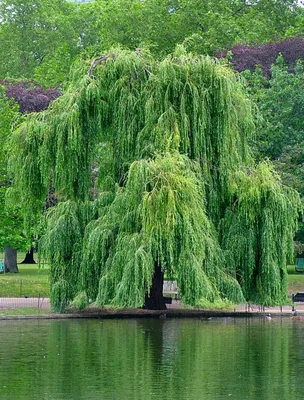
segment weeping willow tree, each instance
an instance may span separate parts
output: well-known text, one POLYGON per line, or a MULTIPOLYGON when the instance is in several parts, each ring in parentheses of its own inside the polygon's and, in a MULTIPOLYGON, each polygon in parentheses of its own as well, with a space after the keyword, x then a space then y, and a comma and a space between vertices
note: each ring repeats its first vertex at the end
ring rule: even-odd
POLYGON ((15 185, 26 214, 30 216, 41 208, 50 186, 55 187, 60 203, 46 214, 46 230, 41 242, 42 253, 49 259, 51 267, 51 300, 54 309, 63 310, 74 298, 84 304, 90 299, 100 305, 132 307, 164 308, 162 289, 164 275, 177 279, 181 296, 186 304, 197 305, 204 301, 213 302, 221 299, 233 301, 254 300, 262 304, 280 304, 285 300, 286 276, 286 257, 291 248, 299 203, 297 194, 283 186, 269 164, 255 165, 250 155, 248 143, 253 127, 251 105, 243 94, 242 85, 231 71, 209 58, 192 56, 179 47, 175 54, 160 62, 154 60, 147 52, 114 50, 90 64, 83 64, 72 71, 70 84, 65 94, 55 101, 47 111, 31 116, 14 132, 11 143, 12 151, 10 163, 15 185))

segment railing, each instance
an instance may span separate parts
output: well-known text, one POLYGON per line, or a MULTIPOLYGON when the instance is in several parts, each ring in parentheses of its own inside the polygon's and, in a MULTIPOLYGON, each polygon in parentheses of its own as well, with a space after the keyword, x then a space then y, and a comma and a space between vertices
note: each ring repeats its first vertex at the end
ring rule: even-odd
POLYGON ((1 314, 1 310, 10 310, 24 308, 28 308, 37 309, 37 311, 43 311, 50 310, 50 303, 48 298, 40 297, 41 296, 35 297, 5 297, 0 295, 0 316, 1 314))

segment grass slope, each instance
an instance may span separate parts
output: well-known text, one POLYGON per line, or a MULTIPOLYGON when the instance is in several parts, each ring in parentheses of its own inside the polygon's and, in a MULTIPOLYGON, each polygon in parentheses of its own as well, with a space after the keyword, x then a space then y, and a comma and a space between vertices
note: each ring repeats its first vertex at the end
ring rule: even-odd
POLYGON ((22 308, 12 309, 6 309, 0 310, 0 320, 1 318, 1 317, 10 316, 20 316, 24 315, 26 316, 31 315, 29 316, 38 315, 44 315, 51 314, 50 310, 43 309, 36 307, 20 307, 22 308))
MULTIPOLYGON (((18 265, 19 273, 15 274, 7 273, 9 274, 0 274, 0 297, 25 297, 23 296, 32 297, 49 297, 49 268, 46 264, 39 268, 37 264, 32 265, 20 264, 18 265)), ((24 257, 23 253, 18 254, 18 262, 22 261, 24 257)))
POLYGON ((295 266, 293 265, 289 265, 288 268, 288 293, 291 297, 291 293, 304 292, 304 273, 299 273, 295 272, 295 266))
MULTIPOLYGON (((46 264, 40 269, 37 264, 35 265, 30 265, 20 264, 18 265, 20 273, 16 274, 0 274, 0 297, 25 297, 23 296, 32 297, 49 297, 49 268, 46 264)), ((304 273, 296 273, 294 265, 288 265, 288 293, 291 297, 291 293, 304 292, 304 273)), ((25 255, 21 253, 18 256, 18 262, 22 261, 25 255)))

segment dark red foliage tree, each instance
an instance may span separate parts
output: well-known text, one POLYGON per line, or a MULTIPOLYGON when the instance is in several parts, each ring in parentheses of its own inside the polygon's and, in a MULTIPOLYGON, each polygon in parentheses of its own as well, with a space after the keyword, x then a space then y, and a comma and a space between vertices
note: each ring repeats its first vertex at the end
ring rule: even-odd
POLYGON ((20 82, 9 86, 6 90, 6 94, 8 98, 14 98, 19 105, 21 113, 38 112, 44 110, 49 107, 50 102, 60 96, 60 91, 54 88, 44 89, 40 87, 28 88, 24 82, 20 82))
POLYGON ((51 101, 55 99, 61 95, 61 92, 56 88, 43 89, 42 87, 34 83, 24 82, 12 82, 8 80, 0 80, 0 84, 4 85, 6 88, 6 96, 9 98, 13 98, 18 104, 20 108, 20 112, 22 113, 39 112, 47 109, 51 101))
MULTIPOLYGON (((292 71, 295 64, 298 59, 304 59, 304 38, 295 37, 286 39, 280 42, 272 42, 256 47, 252 47, 240 44, 237 45, 231 49, 232 55, 231 61, 236 71, 240 72, 247 69, 254 70, 257 65, 260 65, 266 75, 270 76, 271 65, 274 64, 279 54, 283 55, 285 61, 292 71)), ((227 55, 228 51, 216 54, 219 59, 227 55)))

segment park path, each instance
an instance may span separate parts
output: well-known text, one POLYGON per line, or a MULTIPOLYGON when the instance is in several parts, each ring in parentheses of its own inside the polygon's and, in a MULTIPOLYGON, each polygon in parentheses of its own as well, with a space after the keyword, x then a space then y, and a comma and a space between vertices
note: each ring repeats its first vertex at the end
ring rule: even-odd
MULTIPOLYGON (((8 298, 0 297, 0 311, 6 309, 15 309, 28 307, 29 308, 39 308, 45 310, 50 310, 50 302, 49 298, 8 298)), ((262 310, 259 305, 251 305, 250 306, 242 304, 244 305, 239 305, 233 310, 226 310, 230 314, 235 311, 237 313, 247 313, 276 314, 293 314, 292 305, 287 305, 282 307, 266 307, 262 310)), ((186 314, 187 310, 180 301, 173 300, 171 305, 168 305, 168 310, 183 310, 186 314)), ((304 304, 295 304, 295 309, 301 313, 304 313, 304 304)), ((192 308, 191 311, 195 311, 192 308)), ((225 310, 221 310, 221 311, 225 312, 225 310)))
POLYGON ((49 298, 29 298, 31 297, 25 298, 8 298, 0 297, 0 310, 3 309, 16 309, 25 307, 29 307, 31 308, 35 307, 47 310, 50 309, 50 302, 49 298))

